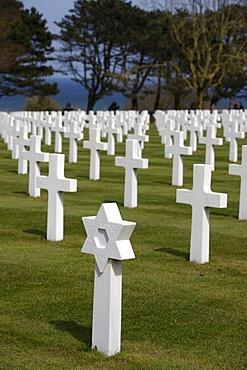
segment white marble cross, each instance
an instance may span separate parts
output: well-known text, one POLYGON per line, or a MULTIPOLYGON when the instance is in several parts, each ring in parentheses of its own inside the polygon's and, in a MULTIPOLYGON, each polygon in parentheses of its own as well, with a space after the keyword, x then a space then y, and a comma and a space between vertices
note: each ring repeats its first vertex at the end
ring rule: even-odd
POLYGON ((4 112, 0 112, 0 123, 1 121, 0 129, 1 135, 4 140, 5 143, 7 143, 7 139, 9 123, 10 115, 8 113, 4 112))
POLYGON ((192 147, 192 151, 196 151, 197 149, 197 136, 199 136, 199 138, 202 134, 202 126, 200 126, 198 120, 196 116, 191 118, 190 123, 189 125, 185 126, 185 130, 190 132, 190 147, 192 147))
POLYGON ((57 112, 57 116, 54 119, 54 124, 51 128, 51 132, 55 132, 55 152, 57 153, 61 153, 62 151, 62 133, 66 132, 65 131, 65 127, 63 125, 63 121, 62 112, 57 112))
POLYGON ((237 175, 241 177, 240 193, 239 208, 239 220, 247 220, 247 145, 243 145, 242 148, 242 161, 241 165, 234 164, 230 164, 229 167, 229 174, 232 175, 237 175))
POLYGON ((25 159, 29 161, 29 195, 33 197, 39 197, 40 195, 40 190, 37 186, 37 178, 40 174, 40 162, 48 162, 49 160, 49 153, 42 153, 41 150, 41 136, 31 135, 30 138, 30 150, 28 151, 23 150, 21 155, 23 159, 25 159))
POLYGON ((72 163, 77 163, 77 155, 78 153, 77 142, 83 139, 83 134, 84 133, 80 132, 79 125, 78 121, 72 120, 67 126, 67 130, 64 134, 64 135, 65 138, 69 138, 69 162, 72 163))
POLYGON ((18 145, 16 140, 14 140, 19 138, 20 130, 20 120, 18 119, 14 119, 12 130, 12 159, 18 159, 19 157, 19 145, 18 145))
POLYGON ((166 123, 168 118, 168 116, 165 111, 160 110, 156 110, 153 115, 153 116, 155 120, 155 124, 159 133, 159 135, 161 135, 160 130, 164 129, 166 127, 166 123))
POLYGON ((9 115, 8 119, 8 123, 6 132, 7 134, 5 143, 6 142, 7 144, 7 148, 8 150, 12 150, 13 148, 13 133, 14 117, 10 115, 9 115))
POLYGON ((99 210, 97 216, 82 218, 86 231, 87 237, 82 248, 82 252, 94 255, 96 262, 95 266, 94 289, 93 317, 92 340, 92 348, 99 351, 107 356, 111 356, 120 352, 121 346, 121 325, 122 279, 122 260, 133 259, 135 256, 129 239, 136 225, 135 222, 123 221, 116 203, 103 203, 99 210))
POLYGON ((117 118, 116 126, 120 128, 120 133, 118 137, 118 142, 123 142, 123 136, 128 134, 128 124, 125 112, 127 111, 119 111, 115 113, 117 118))
POLYGON ((140 145, 142 150, 144 147, 144 142, 148 142, 149 140, 149 136, 144 134, 143 130, 144 126, 142 122, 135 122, 134 125, 134 133, 132 134, 128 134, 127 138, 130 139, 138 140, 138 141, 140 145))
POLYGON ((89 129, 89 141, 84 141, 83 143, 83 147, 89 149, 90 149, 90 172, 89 179, 94 180, 98 180, 100 177, 100 150, 107 150, 108 144, 104 142, 101 142, 100 137, 101 130, 99 127, 95 126, 91 126, 89 129))
POLYGON ((37 187, 43 189, 47 189, 48 193, 47 232, 47 240, 55 241, 59 241, 63 240, 64 228, 64 213, 63 196, 63 192, 77 192, 77 180, 65 178, 64 174, 64 170, 65 154, 49 154, 49 176, 37 176, 37 187))
POLYGON ((91 128, 89 127, 96 126, 97 124, 97 118, 95 114, 94 115, 94 111, 89 111, 86 117, 86 127, 91 128))
POLYGON ((173 136, 174 136, 173 145, 166 145, 165 150, 165 155, 172 154, 173 156, 173 160, 172 181, 172 185, 178 186, 182 186, 183 184, 183 160, 182 155, 192 155, 192 148, 190 147, 185 147, 184 144, 184 132, 180 131, 174 131, 173 136))
POLYGON ((107 118, 107 122, 106 126, 103 127, 102 132, 102 133, 107 134, 107 141, 108 145, 107 154, 110 155, 115 155, 115 139, 114 134, 116 134, 118 138, 121 129, 116 127, 116 122, 115 124, 116 118, 110 116, 107 118))
POLYGON ((176 201, 179 203, 191 204, 192 208, 192 222, 191 231, 190 254, 190 261, 194 261, 200 263, 204 263, 209 262, 209 233, 210 225, 209 223, 210 207, 219 208, 227 208, 227 194, 212 192, 211 189, 211 177, 212 171, 210 165, 196 164, 193 167, 193 190, 182 189, 178 189, 176 195, 176 201))
MULTIPOLYGON (((161 142, 162 144, 170 146, 173 145, 172 137, 174 132, 175 123, 173 119, 167 119, 165 125, 165 127, 160 128, 159 133, 161 137, 161 142)), ((171 154, 173 153, 166 153, 164 150, 164 157, 167 158, 171 159, 173 155, 171 154)))
POLYGON ((216 138, 217 127, 214 125, 208 125, 207 128, 206 135, 204 138, 203 136, 199 138, 199 143, 204 144, 206 145, 205 164, 210 164, 213 171, 214 171, 215 167, 215 156, 214 145, 223 145, 223 139, 221 138, 216 138))
POLYGON ((30 146, 30 140, 28 137, 28 126, 26 125, 20 127, 19 137, 15 137, 14 140, 14 144, 16 147, 17 145, 19 149, 18 152, 18 174, 27 174, 28 172, 27 159, 23 158, 23 152, 27 151, 26 150, 26 147, 30 146))
POLYGON ((43 125, 45 129, 45 144, 47 145, 51 145, 51 140, 52 136, 51 133, 51 129, 54 125, 53 121, 52 120, 52 115, 47 112, 46 113, 44 117, 43 125))
POLYGON ((229 160, 233 162, 237 162, 238 158, 238 144, 237 139, 240 138, 244 138, 246 133, 238 131, 238 123, 237 121, 233 122, 233 120, 230 124, 229 131, 225 132, 225 137, 227 141, 230 141, 230 147, 229 156, 229 160))
POLYGON ((37 124, 38 122, 36 118, 36 112, 29 112, 29 122, 31 125, 31 135, 35 135, 36 137, 37 133, 37 124))
POLYGON ((125 157, 115 157, 115 166, 121 166, 125 167, 125 174, 124 197, 124 206, 131 208, 137 207, 137 168, 148 169, 148 159, 141 158, 141 148, 139 144, 138 140, 126 139, 126 153, 125 157))

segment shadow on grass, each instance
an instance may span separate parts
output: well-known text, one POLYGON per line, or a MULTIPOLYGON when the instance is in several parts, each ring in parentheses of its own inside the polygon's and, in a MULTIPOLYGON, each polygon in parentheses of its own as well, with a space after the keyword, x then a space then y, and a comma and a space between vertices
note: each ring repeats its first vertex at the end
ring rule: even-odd
POLYGON ((154 180, 153 183, 162 184, 170 186, 172 186, 172 185, 171 181, 159 180, 154 180))
POLYGON ((175 249, 169 248, 156 248, 158 249, 154 249, 154 251, 159 252, 161 252, 171 254, 175 256, 182 257, 187 260, 189 260, 189 253, 183 252, 180 251, 175 249))
POLYGON ((39 230, 30 229, 26 230, 23 230, 23 232, 30 234, 42 236, 45 240, 46 238, 46 232, 41 231, 39 230))
POLYGON ((20 194, 29 196, 28 192, 24 191, 20 191, 18 192, 13 192, 13 194, 20 194))
POLYGON ((124 207, 124 203, 119 202, 111 200, 104 200, 103 203, 117 203, 118 206, 124 207))
POLYGON ((77 322, 71 321, 63 321, 60 320, 56 321, 52 321, 48 323, 52 325, 53 325, 55 329, 60 331, 69 333, 72 336, 79 341, 84 343, 85 344, 90 347, 91 345, 91 328, 86 327, 76 323, 77 322))
POLYGON ((238 217, 237 213, 233 212, 235 211, 231 212, 234 214, 228 213, 226 213, 214 211, 212 210, 210 213, 211 216, 220 217, 220 218, 223 217, 226 219, 238 219, 238 217))

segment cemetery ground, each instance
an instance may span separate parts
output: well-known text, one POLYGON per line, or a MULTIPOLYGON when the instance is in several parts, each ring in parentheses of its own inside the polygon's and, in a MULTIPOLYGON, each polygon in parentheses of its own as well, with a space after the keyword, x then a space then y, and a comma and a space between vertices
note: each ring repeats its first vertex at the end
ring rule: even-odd
MULTIPOLYGON (((213 369, 247 369, 246 348, 247 333, 246 328, 246 271, 247 221, 238 221, 240 177, 228 175, 229 143, 224 141, 224 145, 216 148, 216 169, 212 176, 212 191, 228 193, 228 207, 224 209, 210 208, 210 262, 202 265, 189 262, 191 219, 191 206, 175 203, 177 187, 171 186, 172 172, 172 159, 164 159, 164 147, 155 127, 152 123, 149 131, 150 139, 143 151, 143 158, 149 158, 149 169, 138 171, 138 207, 133 209, 123 207, 124 187, 124 168, 114 166, 114 157, 101 152, 101 179, 97 181, 89 180, 89 150, 82 148, 82 141, 78 143, 78 163, 68 163, 68 139, 63 139, 63 151, 66 155, 65 177, 78 179, 78 193, 64 193, 64 240, 60 242, 46 241, 47 192, 43 189, 39 198, 28 197, 28 175, 17 175, 17 161, 12 159, 6 145, 0 139, 0 197, 1 201, 0 224, 0 276, 1 282, 0 369, 79 369, 83 370, 94 369, 106 370, 115 369, 186 369, 190 370, 213 369), (84 216, 95 216, 103 202, 118 202, 123 220, 136 222, 136 227, 131 237, 131 242, 136 256, 134 260, 123 261, 123 285, 121 354, 108 358, 91 349, 91 340, 93 300, 94 257, 80 252, 87 235, 80 219, 84 216)), ((205 163, 205 146, 200 144, 193 156, 184 156, 184 188, 192 189, 192 167, 194 163, 205 163)), ((124 156, 125 144, 116 143, 116 155, 124 156)), ((239 163, 241 163, 241 144, 247 144, 247 139, 239 139, 239 163)), ((42 163, 41 174, 47 174, 48 163, 42 163)), ((53 152, 54 144, 50 147, 42 145, 42 151, 53 152)), ((218 138, 223 133, 219 129, 218 138)))

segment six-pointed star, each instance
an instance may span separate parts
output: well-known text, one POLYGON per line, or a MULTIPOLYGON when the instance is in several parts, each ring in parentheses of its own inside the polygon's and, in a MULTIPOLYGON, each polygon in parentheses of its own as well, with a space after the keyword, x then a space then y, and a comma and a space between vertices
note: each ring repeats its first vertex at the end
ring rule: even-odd
POLYGON ((134 229, 136 224, 135 222, 123 221, 116 203, 103 203, 98 212, 97 216, 85 217, 81 217, 87 234, 87 237, 82 248, 82 252, 94 255, 100 272, 103 273, 105 267, 109 258, 118 260, 122 260, 135 258, 135 256, 129 239, 134 229))

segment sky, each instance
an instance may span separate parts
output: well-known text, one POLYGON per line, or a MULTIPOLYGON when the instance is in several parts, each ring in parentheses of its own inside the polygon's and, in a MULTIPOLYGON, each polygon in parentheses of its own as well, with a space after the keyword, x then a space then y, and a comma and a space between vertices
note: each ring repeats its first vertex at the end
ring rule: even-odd
MULTIPOLYGON (((67 13, 68 15, 69 10, 74 8, 74 0, 21 0, 25 8, 30 9, 31 7, 35 7, 39 13, 43 14, 43 18, 47 20, 47 24, 50 32, 57 33, 60 29, 54 24, 54 20, 59 22, 67 13)), ((142 6, 145 2, 142 0, 132 0, 133 5, 142 6)))

